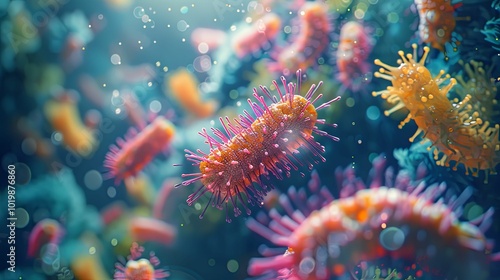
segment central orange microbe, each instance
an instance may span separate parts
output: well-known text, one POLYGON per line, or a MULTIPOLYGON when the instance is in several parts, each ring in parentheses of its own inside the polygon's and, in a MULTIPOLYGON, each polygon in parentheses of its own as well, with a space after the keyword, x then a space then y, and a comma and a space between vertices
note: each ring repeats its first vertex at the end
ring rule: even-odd
POLYGON ((374 64, 384 67, 373 75, 393 82, 392 86, 388 86, 386 90, 373 92, 373 96, 380 96, 395 106, 384 112, 387 116, 396 111, 405 108, 409 111, 407 117, 399 124, 400 129, 413 118, 419 128, 410 139, 412 143, 418 135, 423 134, 424 139, 432 142, 433 152, 438 165, 449 166, 451 161, 455 162, 454 171, 460 163, 465 166, 467 175, 470 171, 473 176, 478 176, 479 170, 484 170, 486 174, 486 182, 488 173, 495 174, 495 166, 500 162, 499 125, 491 126, 489 122, 480 118, 478 112, 474 111, 472 105, 468 104, 471 99, 471 95, 467 94, 462 101, 456 100, 450 101, 446 95, 456 83, 455 79, 445 75, 443 69, 434 78, 424 65, 429 51, 429 47, 424 47, 424 53, 420 61, 415 61, 417 46, 413 44, 413 54, 404 55, 403 51, 397 52, 401 58, 398 62, 400 67, 389 66, 377 59, 374 64), (446 80, 450 80, 447 85, 440 87, 446 80))
MULTIPOLYGON (((279 101, 265 86, 260 86, 261 92, 271 100, 273 104, 267 105, 264 97, 258 95, 256 88, 253 95, 260 104, 247 100, 256 118, 252 117, 247 111, 232 122, 226 117, 225 121, 219 118, 225 132, 212 127, 213 137, 204 128, 199 134, 205 138, 210 147, 210 153, 206 154, 201 151, 194 152, 186 150, 186 158, 199 166, 200 173, 183 174, 182 177, 195 177, 183 182, 182 185, 188 185, 200 180, 204 185, 194 193, 189 196, 187 201, 190 205, 207 192, 211 193, 210 200, 200 216, 202 218, 209 204, 221 209, 230 202, 234 209, 234 213, 236 217, 242 213, 238 207, 238 201, 245 208, 247 215, 251 212, 246 203, 261 205, 266 194, 271 190, 272 186, 264 185, 261 180, 261 176, 268 178, 270 173, 279 179, 283 179, 283 175, 290 176, 291 169, 298 170, 298 165, 308 164, 309 170, 313 168, 313 163, 297 158, 300 148, 307 150, 322 161, 326 160, 321 154, 326 150, 321 144, 315 141, 312 133, 328 137, 336 141, 340 140, 317 128, 315 124, 325 124, 326 120, 317 118, 317 111, 328 107, 341 97, 335 98, 317 107, 313 105, 323 94, 313 97, 322 83, 312 85, 305 96, 296 95, 300 92, 301 74, 300 69, 297 73, 297 83, 287 83, 285 77, 280 78, 286 93, 282 93, 277 81, 272 81, 280 97, 279 101)), ((232 221, 226 216, 227 222, 232 221)))

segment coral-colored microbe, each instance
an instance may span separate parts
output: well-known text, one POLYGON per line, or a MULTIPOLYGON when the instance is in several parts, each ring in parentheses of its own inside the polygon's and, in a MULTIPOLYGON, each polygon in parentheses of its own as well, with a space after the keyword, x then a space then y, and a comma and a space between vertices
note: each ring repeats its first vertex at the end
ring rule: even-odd
POLYGON ((177 231, 175 227, 161 220, 153 218, 143 217, 135 217, 130 220, 129 231, 132 235, 133 239, 139 242, 148 242, 148 241, 161 243, 167 245, 171 244, 174 240, 177 235, 177 231))
POLYGON ((269 65, 270 70, 280 72, 287 75, 298 69, 307 69, 317 64, 317 60, 328 45, 330 41, 329 34, 332 28, 330 22, 327 5, 319 2, 308 2, 304 4, 299 12, 300 18, 300 33, 294 37, 289 45, 283 48, 276 50, 275 61, 269 65))
POLYGON ((130 249, 130 255, 126 264, 118 263, 116 265, 116 270, 114 274, 114 280, 161 280, 167 278, 170 274, 162 269, 155 269, 160 263, 159 259, 151 251, 149 259, 141 258, 142 254, 145 251, 143 247, 134 242, 130 249))
MULTIPOLYGON (((200 216, 202 218, 209 204, 221 209, 230 202, 234 209, 235 217, 241 213, 237 203, 242 204, 248 215, 251 212, 246 203, 261 205, 265 195, 270 191, 270 187, 261 182, 262 176, 267 177, 271 172, 277 179, 282 179, 284 175, 289 176, 292 169, 298 170, 298 165, 304 165, 304 160, 298 158, 299 148, 307 150, 320 160, 326 161, 322 154, 326 150, 321 144, 315 141, 312 133, 328 137, 336 141, 340 140, 317 128, 315 124, 325 124, 326 120, 317 118, 317 111, 328 107, 341 97, 335 98, 315 107, 314 103, 320 99, 323 94, 313 97, 323 81, 316 85, 312 85, 305 96, 296 95, 300 91, 302 74, 300 69, 297 73, 297 83, 287 83, 285 78, 281 77, 282 85, 285 90, 284 94, 277 82, 272 81, 281 99, 271 96, 270 91, 264 86, 260 86, 261 92, 272 101, 272 105, 267 104, 264 97, 259 95, 255 87, 253 95, 260 105, 247 99, 256 117, 252 117, 247 111, 232 123, 227 116, 225 121, 220 117, 220 121, 224 128, 225 133, 212 127, 213 137, 204 128, 199 134, 205 138, 210 147, 208 154, 198 150, 194 152, 186 150, 186 158, 199 167, 200 172, 191 174, 183 174, 182 177, 195 177, 183 182, 182 185, 189 185, 200 180, 204 185, 194 193, 190 195, 187 201, 189 205, 193 204, 197 199, 207 192, 211 193, 210 200, 200 216)), ((308 168, 312 169, 313 164, 307 161, 308 168)), ((229 217, 225 218, 229 222, 229 217)))
POLYGON ((270 41, 274 40, 281 28, 281 20, 279 16, 273 13, 267 13, 253 24, 249 27, 243 29, 236 33, 231 42, 232 47, 238 57, 243 58, 248 55, 256 53, 263 48, 270 47, 270 41))
POLYGON ((47 256, 54 255, 58 247, 65 232, 61 225, 58 221, 46 218, 38 222, 32 230, 29 237, 28 246, 28 257, 35 257, 38 252, 40 251, 43 246, 47 246, 45 253, 47 256))
POLYGON ((205 118, 213 115, 218 106, 217 102, 213 100, 208 101, 204 101, 202 97, 201 92, 199 89, 199 83, 196 77, 191 72, 184 68, 181 68, 169 76, 166 76, 165 81, 165 87, 164 92, 177 100, 181 107, 191 114, 199 118, 205 118))
POLYGON ((116 183, 126 178, 137 175, 155 156, 165 150, 169 145, 175 133, 175 128, 173 124, 162 116, 158 116, 152 123, 139 132, 134 129, 130 129, 125 140, 118 138, 117 141, 118 146, 111 145, 104 164, 110 171, 107 176, 115 178, 116 183))
MULTIPOLYGON (((308 184, 309 190, 290 188, 287 195, 280 197, 281 209, 287 213, 282 214, 276 210, 271 210, 268 215, 258 215, 256 219, 250 218, 247 222, 248 227, 276 245, 284 247, 280 254, 276 249, 268 249, 260 252, 266 257, 251 259, 248 271, 251 276, 265 276, 259 279, 338 279, 333 277, 340 277, 345 280, 360 263, 384 262, 391 259, 406 272, 416 264, 424 270, 437 275, 442 279, 488 279, 489 262, 500 260, 500 254, 491 254, 492 242, 486 239, 484 233, 491 224, 492 208, 473 220, 468 222, 459 220, 462 210, 462 206, 472 194, 472 188, 468 188, 459 196, 452 196, 448 201, 443 198, 447 186, 443 183, 427 186, 422 182, 415 186, 406 173, 398 173, 395 180, 391 169, 384 170, 385 161, 380 157, 374 161, 374 168, 370 174, 375 174, 369 188, 353 174, 352 167, 336 171, 338 187, 343 189, 345 197, 334 200, 325 186, 321 188, 317 174, 308 184), (390 179, 383 185, 383 176, 390 179)), ((420 270, 409 273, 421 274, 420 270)))
POLYGON ((86 157, 90 156, 98 146, 98 142, 94 134, 89 128, 85 126, 79 114, 77 103, 71 91, 65 91, 55 100, 50 100, 45 104, 44 109, 45 114, 53 129, 62 134, 62 140, 67 149, 81 156, 86 157))
POLYGON ((453 31, 454 31, 456 25, 456 21, 454 14, 455 9, 450 0, 415 0, 419 15, 419 21, 418 32, 422 41, 426 43, 430 43, 432 47, 441 51, 445 51, 445 44, 451 40, 453 31))
POLYGON ((481 119, 470 103, 471 95, 467 94, 462 101, 453 103, 448 99, 447 94, 457 82, 448 75, 444 76, 444 70, 434 77, 424 65, 429 51, 429 47, 424 47, 424 53, 419 62, 415 61, 417 46, 413 44, 414 52, 405 56, 402 50, 398 52, 402 60, 398 61, 400 67, 390 66, 377 59, 374 64, 384 67, 373 75, 391 81, 392 85, 385 90, 373 93, 374 96, 380 96, 395 106, 384 112, 387 116, 396 111, 405 108, 410 112, 398 127, 402 128, 407 122, 413 119, 419 128, 410 139, 411 143, 420 134, 432 143, 434 157, 438 165, 449 166, 451 161, 455 162, 454 170, 462 163, 465 167, 467 175, 470 171, 473 176, 478 176, 479 170, 484 170, 486 175, 485 182, 489 174, 496 174, 495 167, 500 161, 499 124, 490 127, 490 121, 481 119), (440 88, 439 86, 450 78, 449 84, 440 88))
POLYGON ((372 47, 372 43, 367 30, 364 26, 357 22, 353 21, 349 21, 342 26, 340 34, 340 40, 336 55, 336 63, 338 71, 337 77, 343 86, 354 91, 358 91, 362 86, 365 81, 366 73, 370 72, 370 66, 367 61, 367 59, 370 54, 372 47))

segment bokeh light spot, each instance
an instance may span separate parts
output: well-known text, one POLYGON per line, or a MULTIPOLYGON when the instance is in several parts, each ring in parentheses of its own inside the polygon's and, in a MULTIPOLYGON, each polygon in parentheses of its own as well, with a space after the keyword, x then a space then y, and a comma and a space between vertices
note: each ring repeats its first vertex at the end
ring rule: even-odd
POLYGON ((366 114, 367 118, 370 120, 375 121, 379 119, 381 114, 379 108, 376 106, 371 106, 367 109, 366 114))
POLYGON ((116 192, 117 193, 115 188, 113 187, 109 187, 107 190, 107 194, 110 198, 114 198, 116 196, 116 192))
POLYGON ((29 222, 30 217, 28 212, 23 208, 16 208, 15 212, 16 222, 16 228, 24 228, 29 222))
POLYGON ((15 181, 16 185, 24 185, 30 182, 32 174, 31 175, 31 170, 28 165, 19 162, 14 164, 15 168, 15 177, 16 175, 15 181))
POLYGON ((380 233, 379 240, 381 245, 388 250, 392 251, 397 250, 402 246, 405 240, 405 235, 402 230, 396 227, 389 227, 385 229, 380 233))
POLYGON ((24 154, 28 155, 32 155, 36 152, 37 146, 36 140, 30 137, 28 137, 24 139, 21 144, 21 148, 24 154))
POLYGON ((150 111, 154 113, 157 113, 161 111, 162 107, 161 103, 157 100, 153 100, 150 104, 149 107, 150 111))
POLYGON ((103 181, 102 176, 98 171, 94 170, 89 170, 84 176, 84 183, 87 188, 91 190, 96 190, 100 188, 102 184, 103 181))
POLYGON ((202 41, 199 45, 198 43, 198 51, 203 54, 207 53, 209 51, 209 47, 207 43, 203 42, 202 41))
POLYGON ((121 58, 118 54, 115 54, 111 55, 111 56, 110 60, 113 65, 120 65, 121 63, 121 58))
POLYGON ((239 265, 237 261, 235 260, 229 260, 227 264, 227 268, 230 272, 234 273, 235 272, 239 269, 239 265))
POLYGON ((185 20, 180 20, 177 24, 177 29, 182 32, 186 31, 187 30, 189 26, 185 20))

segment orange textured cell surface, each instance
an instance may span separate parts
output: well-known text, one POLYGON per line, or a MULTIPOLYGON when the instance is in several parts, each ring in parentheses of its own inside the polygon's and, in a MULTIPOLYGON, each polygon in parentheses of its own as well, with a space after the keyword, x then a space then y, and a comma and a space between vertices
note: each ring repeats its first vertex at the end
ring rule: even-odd
POLYGON ((450 166, 450 162, 456 162, 452 169, 456 169, 459 164, 465 165, 467 175, 470 171, 476 177, 481 169, 485 171, 487 182, 488 174, 495 174, 495 166, 500 162, 499 125, 490 126, 490 122, 479 117, 479 113, 475 111, 470 103, 471 95, 467 94, 461 101, 457 100, 451 101, 447 98, 448 93, 456 83, 456 79, 451 78, 442 71, 434 77, 424 65, 429 51, 429 47, 424 47, 424 53, 421 59, 417 62, 417 45, 413 45, 414 52, 405 56, 402 50, 397 53, 401 58, 398 62, 399 66, 390 66, 377 59, 374 64, 384 67, 373 75, 391 81, 392 85, 381 91, 373 92, 373 96, 380 96, 395 106, 385 112, 385 116, 403 108, 409 111, 408 116, 399 124, 400 128, 413 119, 419 128, 410 139, 411 143, 421 134, 424 139, 431 141, 435 160, 439 165, 450 166), (448 85, 440 86, 449 79, 448 85))

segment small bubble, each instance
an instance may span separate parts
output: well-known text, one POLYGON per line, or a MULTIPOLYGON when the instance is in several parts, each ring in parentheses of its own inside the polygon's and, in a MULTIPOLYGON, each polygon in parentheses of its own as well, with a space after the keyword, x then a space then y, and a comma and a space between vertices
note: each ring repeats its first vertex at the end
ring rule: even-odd
POLYGON ((23 228, 29 223, 30 217, 29 213, 23 208, 16 208, 15 212, 16 222, 16 228, 23 228))
POLYGON ((193 66, 196 71, 202 73, 202 72, 206 72, 210 70, 212 65, 212 61, 210 56, 206 55, 204 55, 197 57, 193 62, 193 66))
POLYGON ((98 171, 94 170, 89 170, 84 176, 84 183, 87 188, 91 190, 96 190, 100 188, 102 184, 103 181, 102 176, 98 171))
POLYGON ((239 95, 238 91, 234 89, 229 92, 229 97, 232 99, 237 99, 239 95))
POLYGON ((141 18, 145 13, 145 11, 143 7, 139 6, 138 6, 133 10, 133 14, 135 18, 141 18))
POLYGON ((375 121, 379 119, 381 114, 379 108, 376 106, 371 106, 367 109, 366 114, 367 118, 370 120, 375 121))
POLYGON ((162 107, 161 103, 157 100, 153 100, 150 104, 149 107, 150 111, 154 113, 157 113, 161 111, 162 107))
POLYGON ((379 240, 381 245, 388 250, 392 251, 397 250, 402 246, 405 240, 405 235, 402 230, 396 227, 389 227, 385 229, 380 233, 379 240))
POLYGON ((23 163, 19 162, 14 164, 15 165, 16 177, 16 184, 23 185, 24 185, 30 182, 32 174, 31 175, 31 170, 28 165, 27 165, 23 163))
POLYGON ((361 9, 356 9, 358 10, 355 10, 354 14, 357 19, 363 19, 365 15, 365 11, 361 9))
POLYGON ((27 137, 22 141, 21 146, 22 151, 27 155, 31 155, 35 154, 37 148, 37 144, 35 139, 30 137, 27 137))
POLYGON ((391 23, 397 23, 399 20, 399 15, 395 12, 391 12, 387 14, 387 21, 391 23))
POLYGON ((307 275, 314 271, 315 265, 315 261, 313 258, 309 257, 304 257, 301 261, 299 265, 299 268, 300 272, 306 275, 307 275))
POLYGON ((110 59, 110 60, 113 65, 117 65, 121 64, 121 57, 117 54, 113 54, 110 59))
POLYGON ((186 6, 182 6, 184 7, 181 7, 180 12, 183 14, 187 14, 189 10, 190 9, 186 6))
POLYGON ((227 268, 230 272, 235 273, 239 268, 239 263, 235 260, 229 260, 227 264, 227 268))
POLYGON ((110 198, 114 198, 116 196, 116 192, 117 193, 115 188, 113 187, 109 187, 107 190, 107 194, 110 198))
POLYGON ((201 42, 198 46, 198 51, 203 54, 207 53, 209 49, 209 47, 207 43, 203 42, 201 42))
POLYGON ((59 132, 54 132, 51 136, 51 140, 54 145, 58 145, 62 142, 63 138, 62 134, 59 132))
POLYGON ((185 20, 180 20, 177 24, 177 29, 182 32, 186 31, 187 30, 189 26, 185 20))
POLYGON ((349 96, 346 100, 346 106, 351 107, 353 107, 355 104, 356 103, 354 98, 350 97, 349 96))

